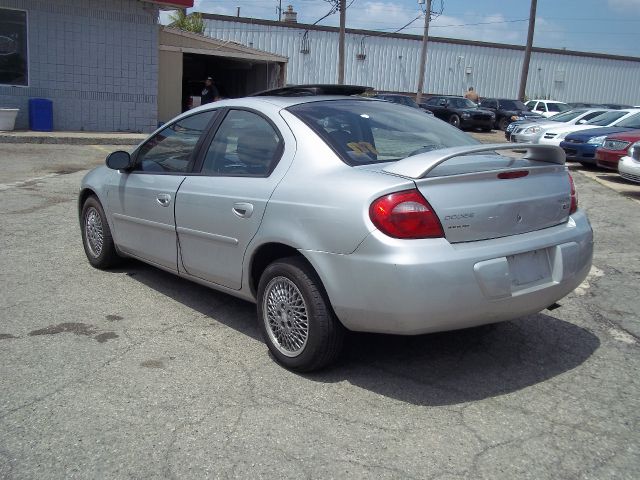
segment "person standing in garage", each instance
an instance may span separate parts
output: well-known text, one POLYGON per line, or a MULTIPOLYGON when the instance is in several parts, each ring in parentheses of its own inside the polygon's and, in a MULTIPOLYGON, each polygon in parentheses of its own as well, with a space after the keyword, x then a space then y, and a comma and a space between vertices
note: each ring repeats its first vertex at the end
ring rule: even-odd
POLYGON ((201 104, 211 103, 220 99, 219 90, 215 87, 214 82, 212 77, 207 77, 205 82, 205 86, 201 93, 201 104))

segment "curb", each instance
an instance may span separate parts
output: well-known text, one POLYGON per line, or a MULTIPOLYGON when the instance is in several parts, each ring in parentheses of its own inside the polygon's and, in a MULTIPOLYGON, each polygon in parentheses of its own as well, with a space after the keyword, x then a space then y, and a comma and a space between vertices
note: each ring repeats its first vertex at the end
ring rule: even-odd
POLYGON ((115 137, 111 138, 107 137, 88 137, 62 136, 19 135, 18 135, 0 134, 0 144, 56 144, 79 145, 136 145, 144 140, 147 136, 142 134, 138 137, 115 137))

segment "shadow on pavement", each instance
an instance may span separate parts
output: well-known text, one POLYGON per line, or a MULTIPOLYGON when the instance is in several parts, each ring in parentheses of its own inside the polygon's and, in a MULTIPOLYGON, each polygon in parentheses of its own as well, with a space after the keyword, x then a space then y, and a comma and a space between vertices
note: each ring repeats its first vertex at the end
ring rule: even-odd
MULTIPOLYGON (((342 359, 329 370, 303 375, 310 381, 328 383, 345 381, 372 392, 412 404, 437 406, 464 403, 510 393, 544 381, 575 368, 587 360, 600 345, 598 338, 588 330, 541 313, 508 322, 457 331, 410 337, 355 333, 349 334, 342 359)), ((132 261, 121 272, 125 272, 139 282, 255 340, 262 341, 256 323, 255 305, 215 291, 138 262, 132 261)))
POLYGON ((433 406, 458 404, 510 393, 544 381, 575 368, 587 360, 600 345, 599 339, 592 333, 580 327, 544 314, 537 314, 511 321, 469 329, 412 337, 365 334, 353 334, 341 364, 336 369, 307 377, 315 381, 326 382, 345 381, 376 393, 412 404, 433 406))

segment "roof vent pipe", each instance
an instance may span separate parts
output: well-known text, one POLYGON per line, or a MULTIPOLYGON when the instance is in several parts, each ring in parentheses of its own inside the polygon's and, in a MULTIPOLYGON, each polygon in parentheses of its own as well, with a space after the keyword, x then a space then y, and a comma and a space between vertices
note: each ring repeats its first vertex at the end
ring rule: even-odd
POLYGON ((287 9, 284 13, 283 16, 284 17, 283 21, 286 23, 297 23, 297 12, 294 11, 292 5, 288 5, 287 9))

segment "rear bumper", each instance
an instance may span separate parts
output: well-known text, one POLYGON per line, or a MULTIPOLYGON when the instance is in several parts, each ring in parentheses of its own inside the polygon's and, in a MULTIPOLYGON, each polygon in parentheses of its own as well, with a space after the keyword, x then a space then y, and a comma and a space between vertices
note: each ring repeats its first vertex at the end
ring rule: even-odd
POLYGON ((494 124, 494 118, 481 119, 477 119, 471 118, 465 119, 461 117, 461 121, 460 126, 463 128, 473 128, 492 129, 494 124))
POLYGON ((453 244, 441 239, 403 241, 389 238, 377 231, 372 232, 352 255, 342 255, 303 251, 319 273, 336 314, 348 329, 361 331, 410 335, 457 329, 507 320, 538 312, 567 295, 583 281, 590 269, 593 251, 593 233, 585 215, 579 210, 568 223, 538 231, 491 240, 453 244), (533 251, 548 252, 549 274, 528 284, 515 285, 506 256, 533 251))

